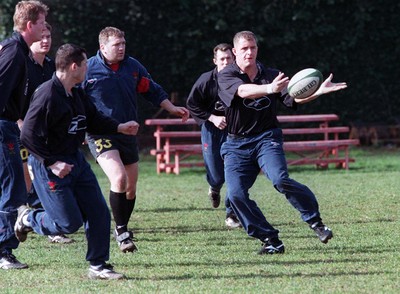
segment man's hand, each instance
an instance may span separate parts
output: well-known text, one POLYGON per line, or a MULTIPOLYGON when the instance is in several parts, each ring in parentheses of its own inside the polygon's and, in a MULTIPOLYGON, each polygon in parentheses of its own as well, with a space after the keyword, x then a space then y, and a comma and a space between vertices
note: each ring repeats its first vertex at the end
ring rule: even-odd
POLYGON ((17 119, 17 124, 20 130, 22 130, 23 122, 22 118, 21 120, 20 118, 18 121, 17 119))
POLYGON ((171 103, 167 98, 160 103, 160 107, 164 109, 170 113, 171 114, 182 118, 182 122, 186 122, 189 117, 189 111, 184 107, 175 106, 175 105, 171 103))
POLYGON ((316 94, 321 95, 336 91, 341 90, 347 88, 347 86, 346 82, 334 83, 331 82, 333 78, 333 74, 331 73, 327 79, 322 83, 320 87, 316 92, 316 94))
POLYGON ((211 122, 219 129, 222 130, 227 126, 226 121, 226 117, 224 116, 218 116, 211 114, 211 116, 207 119, 211 122))
POLYGON ((69 174, 74 166, 75 165, 68 164, 64 162, 58 161, 53 164, 54 165, 49 166, 49 167, 53 173, 55 175, 62 179, 63 178, 69 174))
POLYGON ((128 135, 136 135, 138 131, 139 127, 139 124, 135 121, 127 121, 129 122, 122 123, 118 125, 118 132, 121 133, 128 135))
POLYGON ((331 82, 333 78, 333 74, 331 73, 328 78, 324 81, 315 93, 308 97, 303 99, 296 99, 295 97, 295 102, 301 104, 309 102, 324 94, 327 94, 332 92, 341 90, 347 88, 347 83, 345 82, 333 83, 331 82))
POLYGON ((289 82, 289 78, 287 77, 285 77, 284 73, 280 72, 276 78, 271 82, 273 83, 268 84, 269 88, 268 93, 266 94, 279 93, 288 86, 289 82))
POLYGON ((280 72, 277 76, 271 83, 259 85, 250 83, 246 84, 241 84, 238 88, 237 93, 236 93, 239 97, 247 99, 255 99, 263 97, 266 95, 268 95, 281 92, 287 88, 289 82, 289 78, 285 77, 284 73, 280 72))
POLYGON ((189 112, 185 107, 173 106, 169 111, 169 113, 182 118, 182 122, 186 122, 189 117, 189 112))

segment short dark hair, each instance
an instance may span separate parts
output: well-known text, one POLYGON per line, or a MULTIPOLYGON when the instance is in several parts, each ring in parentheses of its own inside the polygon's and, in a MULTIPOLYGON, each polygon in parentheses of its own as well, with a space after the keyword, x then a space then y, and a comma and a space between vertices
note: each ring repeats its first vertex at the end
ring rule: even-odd
POLYGON ((223 43, 216 45, 213 50, 214 56, 215 59, 217 57, 217 53, 218 51, 222 51, 224 52, 229 50, 232 54, 232 45, 231 45, 227 43, 223 43))
POLYGON ((86 50, 83 48, 74 44, 69 43, 65 44, 64 44, 59 47, 56 53, 55 61, 56 65, 56 70, 62 72, 66 70, 71 64, 75 63, 79 66, 80 66, 82 61, 85 60, 86 56, 86 50))

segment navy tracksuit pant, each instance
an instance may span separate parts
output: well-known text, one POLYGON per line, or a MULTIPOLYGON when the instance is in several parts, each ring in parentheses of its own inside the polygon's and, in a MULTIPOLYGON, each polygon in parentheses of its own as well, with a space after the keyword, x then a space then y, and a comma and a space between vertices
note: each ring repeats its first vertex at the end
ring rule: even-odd
POLYGON ((33 177, 33 183, 43 208, 30 212, 28 219, 31 223, 34 231, 39 234, 44 235, 70 234, 76 232, 83 224, 88 244, 86 258, 92 265, 97 265, 105 263, 109 258, 110 234, 110 226, 111 218, 109 210, 100 188, 97 180, 89 164, 84 157, 83 153, 79 151, 72 155, 65 156, 58 160, 74 165, 70 174, 62 179, 53 174, 51 170, 43 164, 32 155, 29 156, 28 163, 32 171, 33 177))

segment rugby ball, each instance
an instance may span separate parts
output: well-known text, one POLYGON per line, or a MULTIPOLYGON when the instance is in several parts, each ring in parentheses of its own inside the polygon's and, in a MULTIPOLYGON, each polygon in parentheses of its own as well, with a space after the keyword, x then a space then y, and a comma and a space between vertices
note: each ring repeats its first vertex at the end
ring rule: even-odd
POLYGON ((322 83, 323 79, 322 73, 318 70, 313 68, 308 68, 300 71, 293 76, 290 80, 288 86, 288 92, 291 97, 299 99, 303 99, 308 97, 312 95, 319 88, 322 83))

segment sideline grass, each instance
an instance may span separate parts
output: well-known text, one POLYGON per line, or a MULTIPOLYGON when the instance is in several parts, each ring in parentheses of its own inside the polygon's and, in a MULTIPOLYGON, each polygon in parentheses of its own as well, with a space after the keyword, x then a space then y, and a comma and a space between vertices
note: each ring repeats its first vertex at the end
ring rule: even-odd
MULTIPOLYGON (((360 150, 350 152, 357 160, 348 171, 334 169, 316 170, 312 167, 290 167, 290 173, 293 178, 309 186, 317 195, 324 220, 333 229, 335 236, 327 245, 322 244, 283 197, 272 188, 269 182, 260 176, 251 191, 251 197, 256 201, 272 224, 281 231, 280 235, 286 246, 286 253, 278 256, 260 256, 256 254, 261 242, 248 237, 242 230, 227 230, 224 225, 224 208, 212 209, 206 194, 207 188, 202 168, 184 169, 181 175, 156 175, 154 158, 144 159, 141 163, 137 207, 130 223, 137 236, 139 251, 133 254, 121 254, 113 240, 111 244, 111 262, 117 270, 127 275, 128 279, 124 281, 91 281, 86 278, 88 265, 85 261, 86 244, 82 229, 71 236, 78 241, 71 245, 48 244, 47 238, 33 234, 14 253, 22 261, 30 265, 29 270, 11 271, 0 270, 0 293, 243 293, 397 293, 400 288, 399 220, 400 168, 400 150, 372 149, 360 150)), ((108 181, 94 163, 94 167, 105 195, 108 195, 108 181)))

